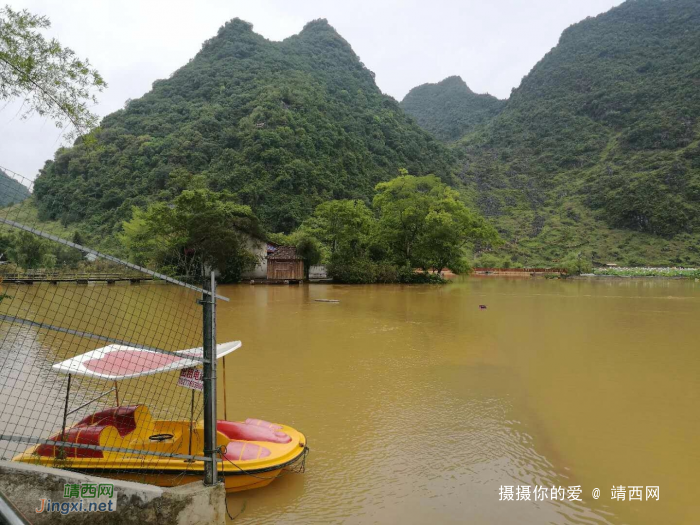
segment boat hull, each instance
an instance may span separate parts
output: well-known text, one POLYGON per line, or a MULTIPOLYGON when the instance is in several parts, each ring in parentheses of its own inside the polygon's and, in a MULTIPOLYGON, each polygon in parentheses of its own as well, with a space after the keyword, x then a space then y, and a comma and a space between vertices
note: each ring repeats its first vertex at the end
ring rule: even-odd
MULTIPOLYGON (((90 416, 65 431, 63 440, 59 435, 49 438, 65 444, 43 444, 35 446, 14 457, 15 461, 74 471, 102 477, 132 481, 166 487, 172 487, 204 480, 204 460, 187 460, 187 456, 203 457, 203 423, 178 420, 151 420, 148 411, 142 405, 108 410, 90 416)), ((217 445, 220 451, 217 472, 223 480, 227 492, 236 492, 265 486, 296 465, 302 466, 308 451, 305 435, 289 426, 256 420, 250 420, 255 423, 217 421, 217 445)))
MULTIPOLYGON (((103 469, 70 469, 75 471, 90 475, 154 485, 162 487, 174 487, 196 482, 203 482, 204 470, 188 470, 169 472, 154 470, 141 469, 131 472, 115 470, 110 472, 103 469)), ((261 471, 250 471, 228 468, 225 463, 223 474, 221 468, 218 469, 219 481, 223 476, 223 482, 227 493, 238 492, 267 486, 277 478, 284 474, 286 467, 294 465, 303 460, 302 455, 306 453, 303 449, 299 456, 288 465, 261 471)))

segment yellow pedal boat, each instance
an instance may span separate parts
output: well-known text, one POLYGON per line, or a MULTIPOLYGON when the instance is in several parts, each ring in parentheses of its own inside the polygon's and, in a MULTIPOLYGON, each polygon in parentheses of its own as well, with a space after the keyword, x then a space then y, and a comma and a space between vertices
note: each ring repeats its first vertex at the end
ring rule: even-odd
MULTIPOLYGON (((93 414, 60 433, 14 457, 13 461, 66 469, 109 478, 127 480, 169 487, 202 480, 204 473, 204 460, 182 458, 177 456, 203 456, 203 422, 154 420, 144 405, 110 408, 93 414)), ((249 419, 244 422, 217 421, 217 445, 220 449, 218 470, 228 493, 267 486, 286 469, 303 469, 307 449, 305 435, 292 428, 255 419, 249 419)))
MULTIPOLYGON (((202 480, 204 476, 204 426, 202 421, 193 421, 193 414, 186 420, 154 420, 146 405, 119 406, 117 381, 170 371, 188 369, 199 364, 195 358, 202 356, 202 349, 198 348, 169 353, 158 352, 121 345, 110 345, 52 365, 55 370, 69 375, 64 422, 64 429, 47 439, 35 439, 36 445, 14 457, 13 461, 36 464, 110 478, 127 480, 169 487, 202 480), (66 418, 91 402, 69 412, 70 377, 74 374, 114 381, 117 394, 117 406, 95 412, 69 427, 65 427, 66 418)), ((228 493, 267 486, 285 470, 303 471, 308 450, 305 436, 294 428, 257 419, 248 419, 242 422, 216 421, 218 457, 217 471, 228 493)), ((216 346, 216 356, 220 358, 241 347, 240 340, 216 346)))

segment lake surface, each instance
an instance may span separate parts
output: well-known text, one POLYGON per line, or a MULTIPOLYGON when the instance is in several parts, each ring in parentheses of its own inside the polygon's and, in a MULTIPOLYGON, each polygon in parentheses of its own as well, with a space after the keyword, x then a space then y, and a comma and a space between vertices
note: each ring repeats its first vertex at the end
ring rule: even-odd
MULTIPOLYGON (((218 341, 242 340, 245 346, 226 358, 226 416, 231 420, 255 417, 289 424, 306 433, 311 450, 305 475, 288 474, 265 488, 228 496, 228 507, 237 524, 381 523, 422 524, 700 524, 697 475, 700 471, 700 284, 692 281, 609 279, 571 281, 464 277, 444 286, 352 286, 330 285, 286 286, 221 286, 219 292, 232 300, 218 303, 218 341), (538 501, 500 501, 501 486, 520 487, 547 487, 548 498, 538 501), (581 502, 551 500, 551 487, 581 487, 581 502), (659 486, 659 501, 629 501, 629 488, 659 486), (626 501, 611 501, 611 487, 625 486, 626 501), (314 299, 338 299, 339 303, 322 303, 314 299)), ((85 286, 13 285, 0 312, 168 349, 197 346, 201 340, 196 294, 168 285, 85 286)), ((0 427, 11 433, 46 436, 60 429, 66 377, 57 377, 50 364, 103 345, 95 341, 3 322, 0 326, 0 403, 0 427)), ((190 391, 176 386, 176 372, 123 382, 120 391, 125 403, 146 402, 157 417, 174 417, 190 406, 190 391)), ((105 391, 104 381, 75 379, 73 407, 105 391)), ((223 366, 219 367, 219 416, 223 418, 223 366)), ((97 409, 93 405, 70 417, 78 419, 97 409)), ((27 448, 19 442, 6 456, 27 448)))
POLYGON ((232 302, 219 305, 219 341, 242 339, 244 347, 226 359, 228 418, 258 417, 290 424, 306 433, 311 450, 305 474, 284 476, 265 489, 230 495, 227 503, 236 523, 431 523, 512 524, 535 523, 688 524, 700 522, 697 474, 700 470, 700 284, 691 281, 633 280, 552 281, 541 279, 465 278, 446 286, 231 286, 219 288, 232 302), (499 501, 500 486, 542 486, 581 486, 583 503, 567 501, 499 501), (657 501, 612 501, 611 487, 642 486, 660 486, 657 501), (315 302, 319 298, 339 299, 339 304, 315 302), (591 496, 594 488, 601 489, 598 501, 591 496))

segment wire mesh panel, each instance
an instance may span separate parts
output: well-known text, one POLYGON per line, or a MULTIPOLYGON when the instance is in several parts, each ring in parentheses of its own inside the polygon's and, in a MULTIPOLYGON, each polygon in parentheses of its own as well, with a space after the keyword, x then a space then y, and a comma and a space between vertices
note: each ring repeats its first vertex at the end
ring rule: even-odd
POLYGON ((84 246, 78 232, 64 225, 71 223, 54 216, 42 217, 31 196, 32 183, 4 168, 5 176, 0 175, 0 458, 80 471, 101 476, 169 485, 202 478, 204 470, 203 404, 200 367, 203 361, 201 290, 192 283, 186 283, 84 246))

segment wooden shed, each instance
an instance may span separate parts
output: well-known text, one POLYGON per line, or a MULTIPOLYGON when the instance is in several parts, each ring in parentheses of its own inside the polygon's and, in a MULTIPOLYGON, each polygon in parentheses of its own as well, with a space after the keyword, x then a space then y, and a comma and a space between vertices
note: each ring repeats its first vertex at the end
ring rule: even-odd
POLYGON ((296 254, 296 248, 292 246, 277 246, 270 249, 267 256, 267 280, 279 280, 302 281, 304 278, 304 264, 302 258, 296 254))

